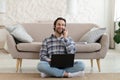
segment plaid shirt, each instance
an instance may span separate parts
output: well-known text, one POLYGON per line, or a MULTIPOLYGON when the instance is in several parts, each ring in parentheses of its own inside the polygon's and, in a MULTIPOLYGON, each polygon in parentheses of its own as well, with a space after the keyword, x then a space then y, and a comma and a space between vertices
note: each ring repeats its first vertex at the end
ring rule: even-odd
POLYGON ((76 52, 75 43, 70 37, 66 38, 60 37, 62 38, 58 38, 52 34, 49 38, 47 38, 43 41, 42 46, 40 52, 40 60, 43 61, 47 61, 50 57, 51 59, 51 55, 54 54, 67 54, 65 53, 74 54, 76 52))

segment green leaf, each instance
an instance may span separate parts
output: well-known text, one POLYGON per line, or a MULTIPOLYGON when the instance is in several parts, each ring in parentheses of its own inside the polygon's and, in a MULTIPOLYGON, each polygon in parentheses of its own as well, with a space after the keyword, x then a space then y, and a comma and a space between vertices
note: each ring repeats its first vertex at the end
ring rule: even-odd
POLYGON ((114 40, 118 45, 120 42, 120 35, 115 35, 113 39, 114 39, 114 40))
POLYGON ((118 22, 118 26, 120 27, 120 22, 118 22))
POLYGON ((115 33, 120 34, 120 28, 117 30, 115 30, 115 33))

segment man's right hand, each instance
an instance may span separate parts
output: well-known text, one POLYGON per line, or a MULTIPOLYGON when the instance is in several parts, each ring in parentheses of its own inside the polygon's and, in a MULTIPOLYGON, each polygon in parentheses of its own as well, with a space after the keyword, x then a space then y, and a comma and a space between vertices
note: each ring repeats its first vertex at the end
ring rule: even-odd
POLYGON ((47 59, 48 62, 52 61, 50 60, 52 59, 47 59))
POLYGON ((51 59, 47 59, 48 63, 51 64, 51 59))
POLYGON ((63 32, 63 37, 66 38, 67 38, 68 34, 68 30, 65 29, 64 34, 63 32))

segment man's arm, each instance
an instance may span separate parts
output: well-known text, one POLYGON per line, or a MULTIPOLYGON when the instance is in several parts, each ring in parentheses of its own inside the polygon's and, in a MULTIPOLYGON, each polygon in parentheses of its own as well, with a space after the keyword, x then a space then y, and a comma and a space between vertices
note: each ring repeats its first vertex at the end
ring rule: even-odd
POLYGON ((75 43, 72 39, 73 38, 67 37, 69 38, 63 38, 63 41, 66 48, 67 53, 75 54, 74 53, 76 52, 75 43))
POLYGON ((75 43, 72 39, 73 38, 68 37, 68 30, 66 28, 63 34, 63 38, 64 36, 63 41, 64 42, 66 49, 67 53, 75 54, 74 53, 76 52, 75 43))
POLYGON ((40 60, 49 62, 50 60, 48 57, 47 44, 47 40, 45 39, 42 44, 39 55, 40 55, 40 60))

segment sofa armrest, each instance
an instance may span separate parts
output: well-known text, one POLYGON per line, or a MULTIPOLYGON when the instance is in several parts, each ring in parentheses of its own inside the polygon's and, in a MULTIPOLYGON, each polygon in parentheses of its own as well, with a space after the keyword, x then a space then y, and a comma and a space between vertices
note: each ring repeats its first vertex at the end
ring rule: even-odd
POLYGON ((12 35, 8 34, 7 37, 7 41, 8 51, 12 56, 14 58, 19 55, 17 55, 18 52, 16 48, 16 44, 14 39, 12 35))
POLYGON ((103 59, 105 57, 109 47, 109 38, 107 34, 103 34, 100 40, 101 48, 100 53, 103 59))

